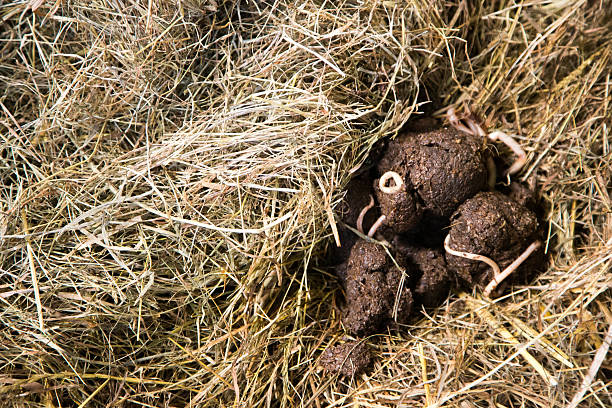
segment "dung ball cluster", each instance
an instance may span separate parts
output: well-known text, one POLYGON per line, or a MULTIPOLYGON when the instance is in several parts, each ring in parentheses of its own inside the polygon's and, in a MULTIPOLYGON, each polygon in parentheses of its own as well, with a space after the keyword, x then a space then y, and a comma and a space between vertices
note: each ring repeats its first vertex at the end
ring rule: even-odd
MULTIPOLYGON (((533 195, 525 187, 511 187, 508 195, 495 191, 487 191, 493 157, 484 140, 450 129, 443 128, 425 131, 405 133, 388 144, 370 171, 361 175, 350 183, 342 207, 342 221, 353 228, 362 214, 363 231, 382 220, 380 227, 372 234, 375 240, 362 239, 348 228, 340 228, 342 247, 334 253, 338 275, 345 291, 345 304, 341 315, 344 328, 354 336, 366 336, 379 332, 389 325, 406 324, 419 309, 435 307, 442 303, 452 288, 460 286, 467 289, 492 279, 490 267, 485 263, 452 255, 444 249, 445 236, 449 237, 447 242, 454 250, 487 256, 503 269, 521 254, 540 233, 537 215, 525 205, 534 205, 533 195), (364 215, 363 209, 368 203, 373 196, 376 204, 364 215), (392 189, 385 183, 394 184, 392 189)), ((533 256, 513 277, 522 276, 526 270, 536 270, 543 257, 533 256)))

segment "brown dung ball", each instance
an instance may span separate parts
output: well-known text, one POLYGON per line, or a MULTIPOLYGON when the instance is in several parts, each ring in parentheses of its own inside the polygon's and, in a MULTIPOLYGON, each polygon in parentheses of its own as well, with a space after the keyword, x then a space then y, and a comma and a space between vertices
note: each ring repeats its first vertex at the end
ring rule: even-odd
MULTIPOLYGON (((374 189, 381 213, 386 216, 385 225, 389 226, 395 233, 404 233, 410 231, 418 225, 421 219, 423 213, 422 208, 417 202, 417 198, 404 182, 402 186, 398 188, 399 191, 392 193, 386 193, 380 190, 380 179, 376 179, 374 185, 374 189)), ((400 174, 400 177, 405 178, 404 174, 400 174)))
POLYGON ((516 202, 522 205, 535 212, 538 207, 538 201, 536 192, 525 185, 521 184, 517 182, 512 182, 510 185, 510 190, 507 195, 516 202))
MULTIPOLYGON (((459 204, 487 187, 488 174, 487 167, 488 152, 485 141, 450 128, 442 128, 421 133, 409 132, 405 133, 389 144, 387 151, 378 164, 378 170, 381 175, 388 171, 393 171, 401 175, 405 184, 407 199, 414 201, 403 205, 407 208, 416 206, 415 214, 425 210, 427 215, 446 217, 450 216, 459 204)), ((378 191, 376 196, 381 204, 381 212, 386 215, 390 210, 382 205, 382 193, 378 191)), ((407 232, 395 228, 391 219, 388 224, 397 233, 407 232)))
POLYGON ((399 323, 407 323, 412 309, 412 295, 405 278, 402 280, 403 273, 393 263, 382 246, 366 241, 360 240, 352 248, 346 270, 346 304, 343 315, 343 322, 347 330, 354 335, 360 336, 372 334, 380 330, 384 325, 393 320, 399 323))
MULTIPOLYGON (((481 192, 461 205, 453 215, 451 219, 451 227, 449 235, 449 247, 454 250, 486 256, 495 261, 502 270, 513 262, 538 236, 538 222, 535 214, 520 204, 499 192, 481 192)), ((482 262, 459 257, 446 253, 447 265, 452 269, 463 282, 469 285, 487 283, 491 278, 491 267, 482 262)), ((532 268, 536 266, 533 262, 543 259, 541 255, 535 254, 530 257, 531 262, 526 263, 520 268, 532 268)))

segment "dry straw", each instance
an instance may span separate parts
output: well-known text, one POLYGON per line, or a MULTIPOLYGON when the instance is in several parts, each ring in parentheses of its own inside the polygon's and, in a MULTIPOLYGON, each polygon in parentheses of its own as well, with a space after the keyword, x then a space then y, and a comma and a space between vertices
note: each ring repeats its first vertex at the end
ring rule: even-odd
POLYGON ((124 406, 459 406, 565 406, 577 395, 578 406, 610 406, 610 359, 589 370, 611 322, 612 204, 610 200, 610 101, 612 40, 610 2, 564 1, 459 1, 441 2, 368 1, 110 1, 13 1, 0 3, 0 403, 6 407, 124 406), (488 128, 516 135, 528 155, 524 169, 514 177, 538 186, 545 204, 546 248, 550 268, 530 286, 516 288, 493 303, 456 296, 406 329, 367 340, 376 348, 376 364, 371 374, 345 380, 325 375, 317 366, 322 351, 343 335, 337 311, 342 292, 325 262, 324 253, 338 238, 337 206, 349 177, 368 165, 367 156, 377 141, 394 135, 422 110, 445 112, 448 106, 479 113, 488 128))

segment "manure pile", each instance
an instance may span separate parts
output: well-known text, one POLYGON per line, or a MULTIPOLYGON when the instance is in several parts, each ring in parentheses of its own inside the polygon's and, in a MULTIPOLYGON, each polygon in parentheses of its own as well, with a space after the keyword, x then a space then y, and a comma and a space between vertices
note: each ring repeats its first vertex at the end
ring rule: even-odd
MULTIPOLYGON (((479 283, 485 285, 484 296, 488 298, 500 282, 512 274, 524 278, 525 272, 532 276, 542 267, 543 253, 533 253, 541 247, 541 233, 536 214, 526 206, 537 207, 535 200, 536 192, 515 182, 510 185, 508 197, 499 191, 482 191, 488 188, 494 190, 496 183, 496 164, 482 139, 445 128, 403 134, 389 143, 382 156, 376 160, 376 168, 363 173, 349 183, 344 208, 345 213, 339 246, 333 257, 337 273, 345 292, 343 323, 349 333, 359 336, 375 334, 388 323, 408 324, 415 306, 436 307, 445 298, 451 287, 462 287, 466 290, 479 283), (364 221, 369 211, 380 213, 368 229, 364 221), (360 208, 365 196, 369 196, 369 204, 360 208)), ((476 123, 470 122, 482 134, 487 135, 476 123)), ((331 371, 338 371, 341 366, 328 366, 331 371)))
POLYGON ((612 180, 611 129, 612 3, 605 1, 325 1, 151 0, 147 2, 98 0, 49 2, 19 0, 0 3, 0 407, 191 407, 248 406, 611 407, 611 362, 606 353, 612 339, 612 180), (503 270, 525 251, 536 251, 498 287, 491 290, 492 265, 455 256, 460 252, 489 256, 503 270), (360 275, 375 283, 365 297, 348 279, 360 275), (502 135, 512 136, 526 153, 515 167, 515 148, 502 135), (421 135, 446 126, 455 138, 421 135), (362 302, 348 318, 352 290, 362 302))

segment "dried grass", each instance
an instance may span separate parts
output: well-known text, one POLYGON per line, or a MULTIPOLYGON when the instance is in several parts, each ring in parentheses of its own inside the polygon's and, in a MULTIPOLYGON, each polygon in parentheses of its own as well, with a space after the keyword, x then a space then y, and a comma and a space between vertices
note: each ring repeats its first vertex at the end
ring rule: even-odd
MULTIPOLYGON (((15 1, 0 5, 0 130, 2 135, 0 181, 0 402, 7 407, 122 406, 458 406, 563 406, 572 401, 612 320, 612 241, 610 125, 612 36, 610 2, 548 1, 526 3, 469 1, 424 3, 357 1, 252 2, 226 1, 67 1, 15 1), (453 105, 476 111, 492 127, 518 136, 529 157, 521 179, 537 183, 547 206, 549 270, 529 286, 519 288, 490 304, 474 294, 453 295, 447 303, 407 329, 368 339, 378 352, 373 373, 346 381, 325 375, 316 365, 323 350, 343 335, 336 307, 342 296, 332 273, 324 267, 324 253, 334 243, 335 209, 350 175, 363 165, 376 140, 394 136, 406 121, 423 110, 453 105)), ((610 360, 606 360, 586 392, 581 406, 610 406, 610 360)))

